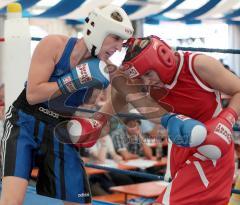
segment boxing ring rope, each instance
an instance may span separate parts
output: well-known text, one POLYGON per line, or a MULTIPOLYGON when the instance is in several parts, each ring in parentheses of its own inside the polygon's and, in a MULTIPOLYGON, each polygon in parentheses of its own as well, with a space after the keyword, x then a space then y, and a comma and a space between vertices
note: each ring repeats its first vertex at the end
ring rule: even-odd
POLYGON ((140 171, 124 170, 116 168, 112 168, 112 167, 98 165, 90 163, 86 163, 84 164, 87 168, 88 167, 96 169, 105 170, 110 172, 114 172, 120 174, 124 174, 132 176, 137 176, 137 177, 149 179, 154 180, 159 180, 163 181, 164 179, 164 177, 162 176, 146 173, 138 172, 140 171))
MULTIPOLYGON (((114 172, 120 174, 124 174, 132 176, 135 176, 148 179, 155 180, 159 180, 163 181, 165 177, 153 174, 138 172, 139 171, 125 170, 120 169, 104 166, 98 165, 90 163, 85 163, 85 166, 88 167, 96 169, 107 170, 105 171, 114 172)), ((232 189, 231 193, 240 194, 240 190, 236 189, 232 189)))
POLYGON ((37 37, 32 37, 31 40, 34 41, 39 41, 43 38, 37 37))
MULTIPOLYGON (((145 120, 147 119, 143 116, 138 114, 131 114, 123 113, 120 113, 116 114, 116 116, 121 118, 125 118, 127 117, 136 119, 140 120, 143 119, 141 120, 145 120)), ((81 108, 80 107, 76 108, 77 111, 89 113, 93 113, 97 112, 97 110, 93 110, 92 108, 92 110, 84 108, 81 108)), ((240 125, 236 124, 235 124, 233 128, 234 131, 240 131, 240 125)))
MULTIPOLYGON (((173 47, 175 50, 190 51, 208 52, 227 53, 232 54, 240 54, 240 49, 227 49, 211 48, 195 47, 188 47, 176 46, 178 47, 173 47)), ((34 41, 39 41, 43 38, 39 37, 31 37, 31 40, 34 41)), ((5 40, 4 38, 0 37, 0 42, 4 42, 5 40)))
POLYGON ((176 49, 174 50, 190 51, 208 52, 226 53, 233 54, 240 54, 240 49, 225 49, 211 48, 193 47, 184 47, 178 46, 174 48, 176 49))

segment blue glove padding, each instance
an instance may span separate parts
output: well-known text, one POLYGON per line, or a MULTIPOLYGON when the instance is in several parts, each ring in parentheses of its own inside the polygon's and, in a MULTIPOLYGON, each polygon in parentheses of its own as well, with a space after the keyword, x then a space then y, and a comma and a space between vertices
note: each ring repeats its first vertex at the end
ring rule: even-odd
POLYGON ((179 115, 171 113, 167 114, 166 114, 161 118, 161 122, 162 126, 168 130, 168 135, 172 142, 177 145, 184 147, 194 147, 200 145, 205 139, 207 135, 207 131, 204 124, 196 120, 190 118, 183 115, 179 115))
POLYGON ((74 68, 71 69, 70 72, 60 77, 57 81, 58 85, 63 94, 70 93, 72 93, 82 88, 88 88, 86 89, 92 88, 103 89, 107 88, 110 82, 109 81, 109 77, 108 72, 106 68, 106 64, 102 61, 96 58, 92 58, 83 62, 79 65, 74 68))

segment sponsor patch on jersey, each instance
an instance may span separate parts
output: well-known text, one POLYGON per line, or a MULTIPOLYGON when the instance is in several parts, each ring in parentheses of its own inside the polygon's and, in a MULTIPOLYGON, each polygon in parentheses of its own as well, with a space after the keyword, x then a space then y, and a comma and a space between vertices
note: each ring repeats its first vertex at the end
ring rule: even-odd
POLYGON ((232 140, 232 133, 230 129, 223 124, 222 123, 218 123, 217 127, 215 128, 214 133, 224 140, 227 144, 230 144, 232 140))
POLYGON ((82 84, 86 83, 93 80, 92 79, 92 78, 88 63, 85 63, 81 64, 77 66, 76 67, 77 74, 80 82, 82 84))
POLYGON ((134 78, 140 75, 136 68, 135 69, 132 65, 132 67, 127 68, 129 69, 124 70, 124 73, 131 78, 134 78))
POLYGON ((39 111, 44 113, 45 114, 58 119, 59 118, 59 114, 52 111, 48 109, 41 107, 38 108, 39 111))

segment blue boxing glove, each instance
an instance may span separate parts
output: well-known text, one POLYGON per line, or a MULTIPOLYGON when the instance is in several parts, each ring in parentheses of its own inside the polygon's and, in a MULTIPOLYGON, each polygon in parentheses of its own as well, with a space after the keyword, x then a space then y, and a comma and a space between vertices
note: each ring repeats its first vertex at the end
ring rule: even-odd
POLYGON ((161 125, 168 130, 168 135, 172 142, 177 145, 184 147, 195 147, 203 143, 203 142, 206 138, 207 134, 207 132, 206 128, 203 123, 185 116, 172 113, 168 113, 168 114, 163 115, 161 119, 161 125))
POLYGON ((70 70, 71 71, 62 76, 57 80, 58 85, 60 89, 63 94, 72 93, 82 88, 90 88, 103 89, 107 88, 110 82, 109 81, 109 75, 107 69, 107 65, 102 61, 96 58, 92 58, 83 62, 70 70))

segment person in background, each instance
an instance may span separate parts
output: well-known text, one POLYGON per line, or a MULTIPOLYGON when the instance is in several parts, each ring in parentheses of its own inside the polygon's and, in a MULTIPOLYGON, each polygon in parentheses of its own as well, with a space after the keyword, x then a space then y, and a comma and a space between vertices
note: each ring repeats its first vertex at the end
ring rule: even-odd
MULTIPOLYGON (((99 164, 104 164, 104 166, 110 166, 117 167, 119 162, 120 164, 123 160, 121 156, 117 154, 114 148, 112 140, 109 134, 110 130, 110 126, 108 122, 101 133, 102 136, 93 147, 85 149, 88 153, 89 161, 90 163, 99 164)), ((126 176, 120 174, 110 173, 104 173, 100 175, 96 174, 97 175, 91 175, 89 179, 92 193, 94 196, 103 195, 111 193, 110 189, 108 189, 112 186, 127 184, 129 184, 133 182, 126 176)))
POLYGON ((122 161, 124 159, 119 155, 117 154, 114 148, 112 140, 109 134, 110 132, 110 126, 108 122, 107 125, 104 127, 102 133, 100 134, 104 136, 102 137, 101 137, 93 147, 89 148, 88 149, 90 160, 92 162, 99 163, 103 163, 107 162, 107 159, 112 159, 117 163, 122 161))
POLYGON ((150 147, 147 145, 141 130, 141 121, 139 120, 134 119, 130 117, 131 118, 126 118, 123 120, 124 126, 116 129, 111 132, 111 135, 115 149, 123 158, 125 160, 136 159, 140 157, 144 157, 148 159, 153 159, 152 151, 150 147))

